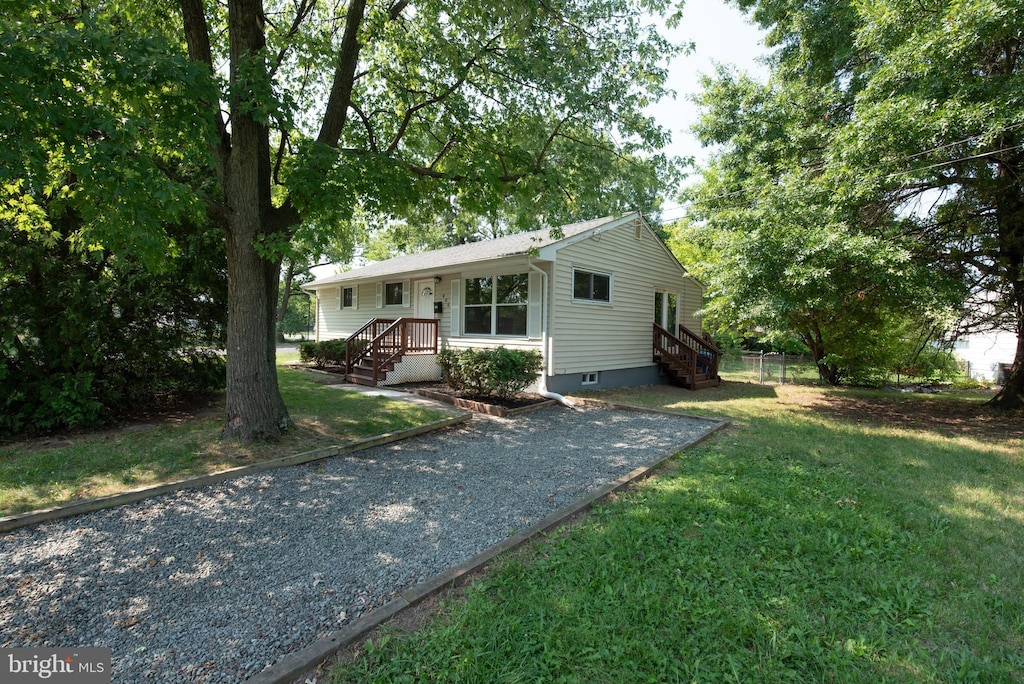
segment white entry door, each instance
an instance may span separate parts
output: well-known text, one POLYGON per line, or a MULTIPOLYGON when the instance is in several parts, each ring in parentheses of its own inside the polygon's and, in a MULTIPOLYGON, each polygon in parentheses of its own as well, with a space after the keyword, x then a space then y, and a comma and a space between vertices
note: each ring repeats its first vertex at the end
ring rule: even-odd
POLYGON ((429 280, 417 281, 415 285, 416 299, 416 318, 425 319, 430 319, 434 318, 434 306, 436 285, 433 279, 429 280))

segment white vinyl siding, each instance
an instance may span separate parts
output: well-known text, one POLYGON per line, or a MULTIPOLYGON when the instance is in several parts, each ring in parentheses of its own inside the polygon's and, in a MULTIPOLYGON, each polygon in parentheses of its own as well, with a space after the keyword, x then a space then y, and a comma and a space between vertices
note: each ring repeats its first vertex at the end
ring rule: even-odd
POLYGON ((316 291, 320 304, 317 308, 317 339, 322 340, 346 338, 374 317, 393 318, 414 315, 411 307, 387 307, 387 309, 375 310, 374 306, 376 297, 382 284, 373 282, 361 282, 359 283, 346 283, 342 286, 328 286, 316 291), (344 302, 342 288, 352 288, 352 307, 344 306, 340 309, 336 306, 344 302))
POLYGON ((683 280, 683 290, 680 302, 679 322, 695 333, 702 334, 702 321, 697 314, 703 307, 703 290, 700 284, 691 277, 687 276, 683 280))
POLYGON ((699 308, 700 292, 696 282, 685 276, 678 263, 651 232, 644 229, 637 239, 635 224, 628 223, 559 249, 552 280, 551 349, 551 370, 558 375, 652 366, 652 329, 656 291, 676 294, 681 304, 678 320, 689 326, 694 320, 692 312, 699 308), (574 271, 579 271, 612 275, 610 303, 574 299, 574 271))

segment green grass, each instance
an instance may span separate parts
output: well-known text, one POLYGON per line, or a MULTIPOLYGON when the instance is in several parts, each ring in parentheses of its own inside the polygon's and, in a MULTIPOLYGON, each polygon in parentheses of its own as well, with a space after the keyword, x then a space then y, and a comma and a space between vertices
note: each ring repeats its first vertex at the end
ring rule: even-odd
MULTIPOLYGON (((301 371, 279 368, 279 385, 296 427, 273 445, 247 445, 219 438, 223 420, 222 397, 219 410, 215 405, 205 417, 180 417, 130 428, 0 446, 0 515, 9 515, 196 475, 205 474, 416 426, 441 418, 445 415, 413 404, 341 391, 311 382, 312 376, 301 371)), ((284 354, 281 363, 291 362, 284 354)))
POLYGON ((674 460, 663 474, 606 503, 583 521, 498 562, 461 597, 449 600, 425 627, 408 635, 391 630, 367 644, 359 657, 334 670, 335 681, 558 682, 1023 682, 1024 678, 1024 432, 1020 418, 990 420, 978 411, 980 396, 928 397, 801 387, 767 387, 729 383, 721 388, 693 393, 668 387, 603 394, 609 400, 730 418, 735 424, 674 460))

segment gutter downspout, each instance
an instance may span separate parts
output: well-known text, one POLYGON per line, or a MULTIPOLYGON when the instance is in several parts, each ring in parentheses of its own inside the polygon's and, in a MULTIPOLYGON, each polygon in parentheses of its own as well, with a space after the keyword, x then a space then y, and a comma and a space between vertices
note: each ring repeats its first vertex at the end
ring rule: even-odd
POLYGON ((546 378, 549 373, 548 329, 550 304, 549 299, 549 276, 544 270, 533 264, 528 254, 528 267, 541 275, 543 284, 541 301, 542 307, 541 330, 543 367, 539 382, 538 394, 546 398, 554 399, 569 408, 575 408, 575 404, 569 399, 560 394, 548 391, 546 384, 546 378))

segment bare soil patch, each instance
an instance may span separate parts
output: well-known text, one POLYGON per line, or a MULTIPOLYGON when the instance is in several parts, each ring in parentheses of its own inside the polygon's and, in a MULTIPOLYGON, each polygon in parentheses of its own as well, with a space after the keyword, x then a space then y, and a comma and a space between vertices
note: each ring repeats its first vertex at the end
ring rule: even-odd
POLYGON ((1024 413, 999 411, 981 402, 966 401, 961 397, 938 395, 898 395, 875 398, 843 393, 827 393, 809 402, 809 407, 820 413, 853 423, 886 426, 902 429, 929 430, 949 436, 963 436, 992 441, 1024 439, 1024 413))

